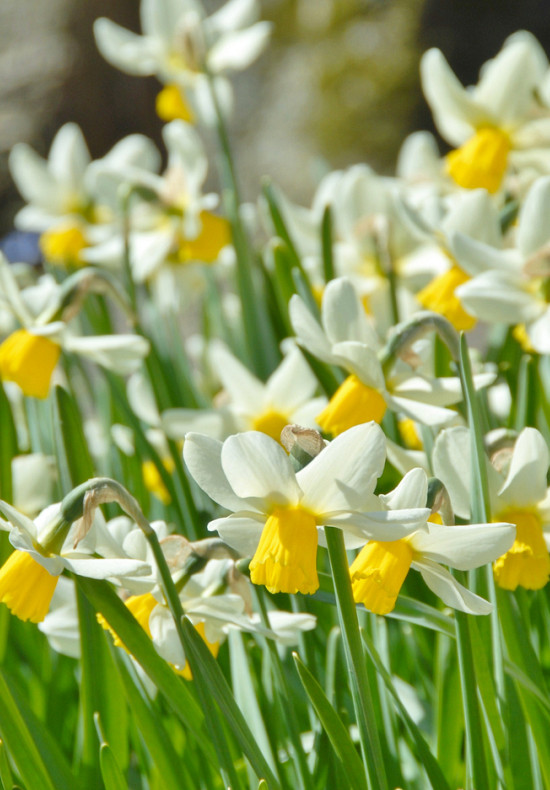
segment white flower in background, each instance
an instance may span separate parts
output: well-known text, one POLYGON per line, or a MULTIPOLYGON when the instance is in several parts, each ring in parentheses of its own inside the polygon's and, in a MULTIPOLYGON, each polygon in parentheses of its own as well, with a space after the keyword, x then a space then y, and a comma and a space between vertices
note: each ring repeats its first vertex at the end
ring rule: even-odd
POLYGON ((0 602, 4 602, 19 619, 37 622, 43 620, 47 612, 60 575, 66 570, 79 575, 97 579, 119 579, 128 575, 134 576, 151 572, 150 566, 141 560, 117 557, 105 559, 84 554, 82 546, 74 549, 74 537, 69 524, 62 519, 60 504, 51 505, 40 513, 33 521, 5 502, 0 502, 0 509, 8 520, 0 519, 0 529, 8 531, 10 542, 16 550, 9 557, 0 569, 0 602))
POLYGON ((49 392, 52 375, 63 350, 69 353, 76 353, 106 368, 125 375, 135 371, 149 351, 149 342, 141 336, 130 334, 78 336, 68 324, 61 320, 54 320, 59 310, 63 290, 48 276, 41 279, 34 289, 34 298, 39 290, 45 289, 47 300, 33 298, 33 305, 47 303, 38 315, 32 313, 25 299, 25 291, 20 291, 9 265, 0 254, 0 305, 9 311, 19 323, 20 327, 9 334, 0 345, 0 379, 16 382, 26 396, 46 398, 49 392))
MULTIPOLYGON (((525 428, 519 435, 507 458, 501 452, 498 467, 486 461, 492 518, 513 523, 517 528, 516 540, 511 548, 494 565, 495 579, 502 588, 513 590, 519 585, 528 589, 539 589, 545 586, 550 577, 550 558, 548 552, 550 541, 550 496, 547 484, 547 472, 549 464, 549 450, 543 437, 535 428, 525 428)), ((454 428, 443 431, 436 441, 433 454, 434 471, 447 488, 455 514, 468 519, 470 512, 471 468, 470 436, 467 428, 454 428)))
MULTIPOLYGON (((202 194, 202 188, 208 171, 208 163, 202 142, 192 126, 181 121, 174 121, 165 126, 162 133, 168 154, 167 170, 161 176, 136 165, 125 167, 113 167, 109 162, 95 163, 94 177, 103 188, 115 191, 115 184, 142 187, 150 191, 154 199, 147 202, 140 201, 131 213, 129 241, 130 265, 135 282, 150 282, 160 290, 168 302, 178 294, 189 300, 203 282, 202 265, 217 262, 222 251, 232 243, 228 220, 210 211, 218 205, 219 198, 215 193, 202 194)), ((119 232, 104 243, 87 250, 84 255, 86 261, 99 265, 120 263, 125 248, 123 238, 119 232)))
MULTIPOLYGON (((282 429, 288 424, 296 424, 306 427, 316 428, 315 417, 327 402, 323 397, 314 398, 318 383, 300 351, 294 346, 265 383, 253 375, 222 343, 213 343, 210 349, 211 360, 224 389, 218 398, 221 408, 211 412, 214 425, 214 414, 222 412, 216 426, 224 424, 227 431, 223 439, 231 433, 249 430, 261 431, 279 442, 282 429)), ((162 424, 167 434, 174 438, 183 438, 188 431, 203 432, 196 418, 203 424, 206 410, 172 409, 162 413, 162 424)))
POLYGON ((550 118, 541 103, 537 101, 536 94, 548 70, 548 60, 538 41, 529 32, 521 31, 507 38, 499 54, 483 66, 478 85, 465 89, 459 82, 439 49, 431 49, 422 56, 421 75, 424 93, 433 113, 436 126, 445 140, 458 148, 446 156, 446 171, 458 185, 468 189, 482 187, 494 193, 500 189, 507 172, 516 168, 521 170, 523 164, 537 164, 547 170, 550 162, 546 149, 550 140, 550 118))
MULTIPOLYGON (((353 287, 348 280, 343 278, 329 282, 324 292, 322 310, 322 328, 299 297, 295 295, 290 302, 290 318, 299 343, 312 354, 325 362, 345 368, 349 375, 333 396, 327 407, 316 419, 326 433, 338 434, 350 427, 371 420, 381 422, 387 408, 421 423, 434 426, 444 424, 456 418, 456 412, 445 407, 461 401, 462 396, 459 378, 450 377, 435 378, 417 371, 404 362, 395 366, 391 375, 385 374, 377 353, 377 339, 353 287)), ((482 374, 476 378, 476 386, 485 386, 494 379, 494 374, 482 374)))
POLYGON ((202 489, 216 502, 234 514, 209 523, 209 529, 218 531, 224 541, 246 556, 253 556, 250 566, 252 583, 265 585, 271 592, 312 593, 318 588, 316 560, 318 543, 325 525, 341 528, 350 547, 361 545, 365 539, 395 540, 422 526, 430 513, 424 508, 391 511, 372 493, 385 463, 385 436, 376 424, 370 423, 350 429, 325 447, 308 465, 296 473, 287 454, 279 444, 263 433, 251 432, 231 436, 223 443, 198 434, 188 434, 184 444, 184 458, 191 474, 202 489))
MULTIPOLYGON (((488 614, 493 606, 460 584, 443 565, 465 571, 479 567, 498 558, 513 545, 516 528, 511 524, 475 524, 460 526, 444 526, 429 522, 426 529, 416 531, 401 539, 389 542, 369 541, 356 557, 350 568, 354 598, 372 612, 385 615, 393 610, 400 590, 410 568, 419 571, 428 587, 448 606, 473 614, 488 614)), ((396 489, 380 498, 389 508, 416 508, 424 506, 427 500, 428 482, 426 473, 420 469, 413 469, 403 479, 396 489)))
POLYGON ((26 455, 19 455, 14 457, 11 462, 12 476, 12 500, 15 508, 31 519, 52 503, 57 470, 55 460, 52 456, 48 456, 41 453, 31 453, 26 455))
POLYGON ((503 250, 461 234, 457 234, 453 243, 456 257, 473 278, 458 288, 457 294, 471 313, 483 320, 493 323, 499 322, 510 325, 517 325, 516 335, 522 344, 543 354, 550 352, 550 177, 541 177, 533 184, 520 211, 515 237, 515 247, 503 250))
POLYGON ((231 101, 231 88, 227 80, 219 76, 226 71, 245 69, 260 55, 267 43, 271 28, 269 22, 259 22, 260 6, 258 0, 231 0, 209 17, 205 17, 201 3, 190 0, 142 0, 140 8, 142 35, 137 35, 102 17, 95 21, 94 30, 98 47, 103 56, 116 67, 128 73, 143 76, 155 75, 166 86, 157 99, 157 111, 163 120, 171 120, 177 117, 187 120, 193 119, 193 109, 204 120, 208 121, 214 116, 207 73, 212 74, 216 93, 226 108, 231 101))
POLYGON ((160 162, 160 156, 153 143, 143 135, 135 134, 123 139, 102 159, 92 162, 82 131, 75 123, 68 123, 61 127, 54 138, 47 161, 43 159, 28 144, 18 143, 11 151, 9 161, 10 172, 21 194, 28 204, 16 214, 15 223, 17 228, 41 233, 40 245, 45 258, 52 263, 72 267, 84 265, 84 250, 112 233, 112 225, 118 212, 120 198, 110 190, 101 189, 94 176, 94 166, 124 169, 138 164, 143 169, 155 170, 160 162))

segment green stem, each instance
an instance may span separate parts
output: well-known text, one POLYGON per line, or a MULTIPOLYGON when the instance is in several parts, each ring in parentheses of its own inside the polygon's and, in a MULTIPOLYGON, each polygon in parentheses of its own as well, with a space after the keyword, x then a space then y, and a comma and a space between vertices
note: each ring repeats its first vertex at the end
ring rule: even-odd
POLYGON ((351 690, 360 738, 362 755, 370 787, 379 790, 387 790, 388 785, 375 718, 374 709, 367 673, 366 664, 352 591, 343 533, 339 528, 325 527, 326 540, 334 583, 340 625, 351 684, 351 690))

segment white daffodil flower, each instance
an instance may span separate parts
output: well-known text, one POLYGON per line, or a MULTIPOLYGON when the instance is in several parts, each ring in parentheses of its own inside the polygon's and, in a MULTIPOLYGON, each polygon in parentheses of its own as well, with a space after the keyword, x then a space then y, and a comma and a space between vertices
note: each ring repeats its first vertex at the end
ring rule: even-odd
POLYGON ((361 545, 367 537, 379 540, 395 540, 422 526, 429 514, 424 507, 390 512, 373 493, 385 461, 385 436, 376 424, 370 423, 352 428, 327 445, 306 467, 295 473, 289 458, 281 446, 263 433, 251 432, 231 436, 223 443, 198 434, 188 434, 184 444, 184 458, 191 474, 199 485, 215 502, 234 513, 230 516, 212 521, 208 529, 217 530, 224 541, 246 556, 253 556, 250 566, 252 583, 263 584, 271 591, 313 593, 318 587, 316 563, 317 547, 324 525, 341 528, 350 547, 361 545))
POLYGON ((60 504, 51 505, 39 514, 33 521, 5 502, 0 502, 0 509, 8 520, 0 519, 0 529, 9 532, 10 542, 16 549, 0 569, 0 601, 6 604, 19 619, 37 622, 43 620, 48 610, 59 577, 65 569, 75 574, 97 579, 120 579, 128 575, 151 574, 151 566, 141 560, 117 557, 105 559, 84 554, 81 548, 73 549, 74 541, 66 523, 61 520, 60 504))
POLYGON ((219 399, 223 405, 220 409, 211 411, 187 409, 171 409, 162 413, 162 424, 167 434, 173 438, 182 439, 189 430, 214 435, 208 431, 204 431, 193 419, 198 418, 203 425, 206 414, 211 414, 213 427, 220 428, 225 425, 227 432, 223 437, 217 434, 216 438, 225 438, 232 433, 249 430, 261 431, 279 442, 282 429, 289 424, 296 424, 306 427, 316 428, 315 417, 326 404, 326 397, 314 398, 317 382, 300 351, 294 346, 265 383, 256 378, 222 343, 213 343, 210 349, 211 362, 219 377, 224 389, 219 399))
MULTIPOLYGON (((322 308, 322 328, 299 297, 293 295, 289 308, 291 321, 299 343, 312 354, 325 362, 345 368, 349 375, 333 396, 326 409, 315 418, 324 431, 335 435, 354 425, 371 420, 380 422, 388 408, 423 424, 434 426, 445 424, 456 418, 456 412, 445 407, 462 400, 459 378, 449 377, 436 379, 420 373, 404 363, 396 367, 391 376, 385 375, 376 350, 378 342, 357 294, 349 281, 342 278, 330 282, 324 292, 322 308)), ((477 386, 484 386, 492 382, 494 374, 482 374, 476 381, 477 386)))
MULTIPOLYGON (((135 165, 127 167, 114 167, 107 161, 94 167, 94 176, 105 190, 116 191, 115 184, 147 188, 155 199, 137 204, 130 217, 129 250, 130 265, 134 279, 139 283, 148 281, 170 302, 175 300, 177 295, 189 299, 203 285, 202 265, 215 263, 231 242, 229 224, 226 219, 211 212, 218 204, 218 196, 213 193, 203 194, 202 189, 207 173, 208 163, 202 142, 192 126, 177 119, 164 127, 162 133, 168 153, 168 166, 162 176, 135 165)), ((85 261, 98 265, 113 265, 121 262, 124 251, 124 240, 121 233, 117 233, 102 244, 98 244, 82 253, 85 261)))
POLYGON ((271 28, 270 22, 258 22, 260 7, 257 0, 231 0, 209 17, 205 17, 201 3, 191 0, 142 0, 140 8, 142 35, 137 35, 104 18, 96 20, 94 30, 98 47, 103 56, 116 67, 128 73, 143 76, 154 75, 167 86, 157 100, 157 111, 164 121, 179 117, 190 121, 195 110, 204 121, 210 121, 214 114, 207 73, 213 75, 215 91, 226 109, 230 103, 231 91, 229 83, 219 75, 227 71, 245 69, 260 55, 267 43, 271 28))
MULTIPOLYGON (((49 276, 42 279, 49 298, 43 310, 36 316, 29 308, 29 300, 25 300, 25 290, 20 291, 9 265, 0 253, 0 305, 10 311, 21 327, 14 330, 0 344, 0 379, 15 382, 27 396, 46 398, 49 392, 52 375, 63 350, 69 353, 76 353, 108 369, 124 375, 136 371, 149 351, 149 342, 141 336, 130 334, 79 336, 63 320, 53 320, 59 308, 62 290, 49 276)), ((42 301, 33 299, 34 304, 42 301)))
MULTIPOLYGON (((372 612, 379 614, 387 614, 392 611, 402 585, 410 568, 419 571, 428 587, 448 606, 472 614, 488 614, 492 609, 492 605, 460 584, 443 565, 464 571, 479 567, 498 558, 513 546, 515 535, 515 526, 509 523, 445 526, 428 522, 426 530, 416 531, 401 539, 389 542, 369 541, 359 553, 350 568, 354 598, 372 612)), ((395 490, 379 498, 390 508, 419 508, 426 503, 428 485, 427 474, 422 469, 412 469, 403 479, 395 490)))
POLYGON ((472 277, 457 289, 457 295, 472 314, 491 323, 497 322, 517 326, 516 336, 526 348, 544 354, 550 353, 550 315, 549 294, 550 272, 550 177, 541 177, 533 184, 520 211, 514 248, 501 250, 458 233, 452 242, 456 257, 472 277))
POLYGON ((125 169, 138 164, 142 169, 155 170, 160 162, 160 155, 151 141, 143 135, 135 134, 123 139, 102 159, 92 162, 82 131, 75 123, 68 123, 61 127, 54 138, 47 161, 43 159, 28 144, 18 143, 11 151, 9 161, 10 172, 21 194, 28 204, 16 214, 15 223, 17 228, 41 233, 40 245, 45 258, 51 263, 72 267, 82 266, 85 262, 84 253, 87 248, 108 238, 112 233, 119 209, 119 196, 95 178, 95 166, 125 169))
POLYGON ((501 187, 505 175, 511 166, 521 168, 523 160, 532 161, 535 154, 543 152, 541 162, 547 170, 549 162, 545 149, 550 139, 550 117, 535 96, 548 70, 548 60, 538 41, 529 32, 521 31, 507 38, 499 54, 484 65, 478 85, 465 89, 459 82, 439 49, 431 49, 422 56, 421 75, 424 93, 433 113, 436 125, 444 139, 458 148, 446 157, 447 172, 458 185, 465 188, 485 188, 491 192, 497 192, 501 187))
MULTIPOLYGON (((515 543, 494 565, 495 579, 502 588, 513 590, 519 585, 528 589, 539 589, 545 586, 550 577, 550 559, 548 551, 550 544, 550 491, 547 486, 547 472, 549 464, 549 450, 543 437, 535 428, 525 428, 519 435, 509 455, 508 463, 502 465, 502 453, 498 469, 487 460, 487 467, 491 512, 494 519, 509 521, 517 526, 517 533, 515 543)), ((442 432, 436 441, 433 454, 434 471, 447 488, 455 514, 468 519, 470 510, 471 470, 470 439, 468 428, 452 428, 442 432)))
POLYGON ((73 580, 65 577, 59 577, 51 602, 49 611, 45 617, 38 625, 39 630, 44 633, 53 649, 60 654, 78 659, 81 655, 81 644, 75 592, 75 585, 73 580))

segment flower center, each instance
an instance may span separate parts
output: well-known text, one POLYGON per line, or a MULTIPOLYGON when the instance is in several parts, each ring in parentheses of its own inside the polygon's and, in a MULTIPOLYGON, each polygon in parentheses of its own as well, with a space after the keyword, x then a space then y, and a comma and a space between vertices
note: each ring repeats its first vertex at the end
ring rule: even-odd
POLYGON ((81 255, 82 250, 87 246, 87 240, 82 230, 78 225, 66 224, 61 225, 45 231, 40 238, 39 245, 45 259, 50 263, 61 266, 80 266, 84 264, 81 255))
POLYGON ((494 563, 494 571, 495 579, 499 586, 505 589, 514 590, 519 586, 529 589, 540 589, 547 584, 550 574, 550 559, 543 536, 541 520, 536 513, 523 510, 510 510, 500 514, 498 519, 516 524, 516 538, 510 550, 494 563))
POLYGON ((274 410, 269 410, 255 417, 252 422, 252 430, 263 432, 277 441, 280 441, 281 433, 283 429, 289 422, 288 417, 274 410))
POLYGON ((500 129, 488 127, 480 129, 462 146, 448 154, 446 158, 446 166, 447 172, 458 185, 468 189, 484 188, 493 193, 499 189, 507 167, 508 155, 511 147, 508 135, 500 129))
POLYGON ((17 383, 26 396, 41 398, 47 398, 52 374, 62 352, 59 344, 46 337, 35 335, 25 329, 19 329, 8 336, 0 346, 0 378, 17 383))
POLYGON ((187 263, 193 261, 198 261, 206 263, 212 263, 216 261, 221 250, 231 242, 230 230, 228 221, 224 218, 208 212, 202 212, 200 216, 201 230, 194 240, 182 239, 176 254, 178 263, 187 263))
POLYGON ((313 594, 319 587, 316 564, 317 546, 318 541, 315 517, 303 508, 297 507, 277 507, 266 521, 257 550, 250 564, 251 580, 254 584, 264 584, 271 593, 279 592, 313 594))
POLYGON ((47 570, 24 551, 15 550, 0 569, 0 601, 6 604, 13 614, 23 621, 29 620, 34 623, 43 621, 48 611, 59 577, 51 575, 47 570))
POLYGON ((456 289, 471 278, 454 262, 448 271, 436 277, 423 289, 417 294, 417 298, 421 305, 427 309, 442 315, 450 321, 457 331, 468 331, 476 325, 476 318, 467 313, 455 293, 456 289))
POLYGON ((387 405, 382 395, 376 390, 364 384, 355 375, 351 375, 343 382, 334 394, 325 409, 316 417, 316 421, 324 432, 335 436, 356 425, 372 421, 380 423, 386 411, 387 405))
POLYGON ((156 98, 156 112, 159 118, 166 123, 176 119, 180 119, 189 123, 193 123, 195 119, 194 113, 186 100, 183 92, 177 84, 168 84, 159 93, 156 98))
POLYGON ((413 557, 413 551, 406 539, 388 542, 369 541, 355 559, 350 568, 351 580, 354 600, 359 603, 363 603, 366 608, 376 614, 387 614, 393 610, 397 598, 411 565, 413 557))

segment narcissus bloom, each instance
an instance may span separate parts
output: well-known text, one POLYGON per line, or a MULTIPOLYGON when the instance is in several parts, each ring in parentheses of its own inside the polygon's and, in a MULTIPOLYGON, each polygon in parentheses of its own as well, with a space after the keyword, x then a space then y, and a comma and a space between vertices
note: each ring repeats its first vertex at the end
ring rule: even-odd
POLYGON ((66 569, 75 574, 97 579, 103 579, 151 573, 151 567, 143 561, 124 558, 104 559, 83 555, 82 551, 75 551, 67 540, 70 525, 60 517, 60 504, 50 505, 32 521, 7 503, 0 501, 0 509, 9 520, 0 519, 0 529, 10 531, 9 539, 15 550, 0 569, 0 602, 5 603, 14 615, 23 620, 29 620, 36 623, 42 621, 46 615, 60 575, 66 569))
MULTIPOLYGON (((437 379, 417 370, 398 359, 389 374, 385 372, 377 352, 378 342, 353 286, 346 278, 340 278, 329 283, 322 299, 322 328, 299 296, 293 296, 290 302, 290 318, 299 343, 312 354, 325 362, 345 368, 349 375, 336 392, 327 406, 316 418, 324 432, 336 435, 352 426, 372 420, 380 423, 388 408, 423 424, 442 425, 456 418, 456 412, 444 407, 462 400, 459 378, 447 377, 437 379)), ((495 376, 484 374, 476 379, 476 384, 483 386, 491 382, 495 376)))
POLYGON ((211 364, 222 384, 223 390, 216 400, 222 404, 219 410, 171 409, 162 413, 162 423, 165 430, 172 438, 183 438, 189 430, 201 431, 200 425, 211 414, 213 422, 217 415, 219 424, 226 428, 224 437, 237 431, 254 430, 261 431, 279 442, 282 429, 288 424, 296 424, 306 427, 317 428, 315 417, 326 404, 326 397, 313 397, 319 385, 299 349, 293 347, 265 383, 256 377, 221 343, 212 344, 210 356, 211 364))
POLYGON ((472 88, 464 89, 452 71, 440 50, 432 49, 425 53, 421 62, 422 86, 439 131, 450 144, 458 147, 446 157, 446 168, 449 175, 459 186, 469 189, 484 188, 493 193, 498 191, 511 164, 520 165, 524 156, 528 161, 534 150, 546 147, 550 138, 549 117, 541 117, 545 110, 535 97, 548 69, 548 62, 544 52, 535 38, 524 30, 509 37, 497 56, 484 65, 478 84, 472 88))
POLYGON ((258 21, 261 9, 257 0, 231 0, 209 17, 205 17, 202 5, 194 0, 142 0, 140 10, 142 35, 137 35, 105 18, 96 19, 94 30, 98 47, 105 58, 116 67, 128 73, 144 76, 154 75, 166 85, 171 94, 162 91, 159 97, 160 110, 165 110, 164 119, 178 117, 188 120, 175 100, 174 91, 181 91, 179 104, 188 110, 188 100, 203 119, 209 120, 213 113, 206 71, 213 75, 216 91, 226 106, 231 96, 231 86, 220 74, 228 70, 240 70, 246 68, 261 54, 267 43, 271 27, 270 23, 258 21), (176 116, 173 111, 177 105, 181 114, 176 116))
MULTIPOLYGON (((487 467, 492 518, 515 523, 517 530, 516 539, 508 551, 495 561, 494 567, 495 579, 500 586, 513 591, 519 586, 529 589, 539 589, 545 586, 550 578, 550 557, 548 551, 550 540, 550 495, 546 477, 549 464, 549 451, 544 437, 535 428, 525 428, 519 435, 508 455, 508 462, 498 469, 487 461, 487 467)), ((434 469, 449 491, 454 511, 461 517, 469 517, 470 462, 469 433, 465 427, 445 430, 437 439, 434 450, 434 469)))
MULTIPOLYGON (((498 558, 513 545, 515 534, 515 525, 506 523, 445 526, 429 522, 424 530, 414 532, 399 540, 389 542, 369 541, 359 553, 350 568, 354 598, 372 612, 383 615, 393 611, 400 589, 410 569, 419 571, 427 585, 446 605, 471 614, 486 614, 491 611, 493 605, 468 590, 455 579, 443 565, 462 570, 472 570, 498 558)), ((390 508, 419 507, 426 503, 427 477, 422 469, 414 469, 406 475, 394 491, 379 498, 390 508)))
POLYGON ((349 429, 328 445, 306 466, 296 473, 288 456, 279 444, 263 433, 251 432, 231 436, 223 443, 198 434, 189 433, 184 444, 184 457, 190 472, 197 482, 213 500, 235 513, 210 523, 209 528, 218 531, 223 540, 246 556, 253 555, 250 565, 252 582, 266 586, 271 592, 314 593, 318 587, 316 560, 318 541, 323 539, 322 528, 329 525, 343 529, 349 546, 359 546, 368 538, 384 541, 398 539, 421 527, 429 514, 425 507, 391 511, 372 493, 385 463, 385 438, 381 429, 373 422, 349 429))

